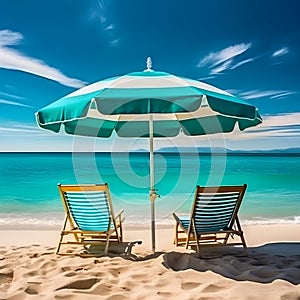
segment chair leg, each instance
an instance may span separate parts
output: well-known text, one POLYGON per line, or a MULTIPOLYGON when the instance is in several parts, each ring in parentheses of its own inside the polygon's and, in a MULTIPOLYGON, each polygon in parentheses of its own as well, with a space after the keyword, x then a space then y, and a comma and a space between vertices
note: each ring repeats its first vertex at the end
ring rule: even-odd
POLYGON ((122 242, 121 241, 121 235, 120 228, 117 227, 115 230, 116 238, 118 243, 122 242))
POLYGON ((190 238, 190 232, 189 232, 186 239, 186 249, 188 249, 190 238))
POLYGON ((242 231, 240 237, 243 245, 244 251, 244 255, 247 256, 248 256, 248 250, 245 239, 244 238, 243 232, 242 231))
POLYGON ((173 244, 175 244, 175 246, 178 246, 178 229, 179 225, 178 222, 176 222, 174 235, 174 239, 173 244))
POLYGON ((236 222, 239 233, 240 231, 240 236, 244 249, 244 255, 247 256, 248 256, 247 250, 248 250, 245 239, 244 238, 244 237, 241 225, 240 224, 239 218, 237 216, 236 218, 236 222))
POLYGON ((68 215, 66 215, 65 218, 62 230, 61 229, 61 234, 58 246, 57 247, 56 254, 58 254, 60 249, 63 238, 65 234, 64 235, 64 231, 66 228, 68 219, 68 215))
POLYGON ((61 236, 56 250, 56 254, 59 254, 60 249, 61 245, 64 235, 63 231, 62 233, 61 231, 61 236))
POLYGON ((226 233, 225 237, 223 241, 223 244, 226 244, 230 235, 229 233, 226 233))
POLYGON ((104 253, 107 254, 109 245, 110 235, 112 234, 107 234, 107 238, 105 248, 104 253))
POLYGON ((198 238, 198 235, 196 235, 196 242, 197 252, 199 256, 200 257, 201 257, 200 252, 200 247, 199 240, 201 237, 201 236, 200 234, 198 238))
POLYGON ((122 222, 120 225, 119 241, 121 244, 123 241, 123 235, 122 222))

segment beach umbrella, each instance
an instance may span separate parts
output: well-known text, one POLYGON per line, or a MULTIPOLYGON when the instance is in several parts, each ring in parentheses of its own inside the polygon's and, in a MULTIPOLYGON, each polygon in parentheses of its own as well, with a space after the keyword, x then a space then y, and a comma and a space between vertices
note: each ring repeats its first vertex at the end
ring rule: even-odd
POLYGON ((110 137, 114 131, 121 137, 128 137, 149 138, 150 167, 150 186, 152 249, 155 252, 155 200, 157 196, 154 181, 154 171, 153 138, 160 137, 175 137, 181 132, 189 136, 194 136, 233 131, 237 125, 240 131, 263 122, 256 107, 229 93, 206 83, 186 78, 180 77, 164 72, 152 70, 152 62, 148 57, 146 70, 103 80, 84 87, 69 94, 41 109, 36 114, 37 123, 41 128, 57 132, 63 127, 66 133, 74 135, 88 136, 104 138, 110 137))

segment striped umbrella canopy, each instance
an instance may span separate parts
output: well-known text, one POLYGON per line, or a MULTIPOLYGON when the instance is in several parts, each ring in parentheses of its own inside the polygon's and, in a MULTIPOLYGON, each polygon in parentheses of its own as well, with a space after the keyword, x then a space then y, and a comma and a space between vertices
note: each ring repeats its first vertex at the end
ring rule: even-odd
POLYGON ((115 131, 119 137, 144 137, 149 138, 150 158, 150 188, 152 235, 152 248, 155 252, 155 226, 154 203, 157 195, 155 190, 154 181, 153 137, 174 137, 181 132, 189 136, 194 136, 233 131, 237 125, 240 131, 263 122, 256 107, 229 93, 213 86, 196 80, 180 77, 164 72, 152 70, 152 62, 148 57, 146 70, 104 80, 91 84, 63 97, 38 111, 36 117, 38 125, 42 128, 57 132, 63 127, 66 133, 76 135, 108 138, 115 131))

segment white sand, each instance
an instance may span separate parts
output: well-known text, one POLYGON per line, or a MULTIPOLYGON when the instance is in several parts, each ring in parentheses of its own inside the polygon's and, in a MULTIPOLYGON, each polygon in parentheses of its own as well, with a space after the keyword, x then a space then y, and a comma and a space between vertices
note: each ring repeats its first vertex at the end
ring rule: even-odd
POLYGON ((249 249, 248 257, 241 257, 241 249, 234 249, 223 247, 213 251, 206 250, 215 257, 208 259, 199 259, 193 250, 186 250, 181 247, 176 247, 172 244, 173 234, 173 228, 157 228, 156 254, 150 251, 150 230, 124 230, 125 245, 136 240, 143 240, 143 245, 134 245, 128 254, 122 253, 122 247, 114 248, 113 244, 111 250, 114 254, 98 257, 83 258, 76 256, 58 256, 54 254, 59 235, 59 231, 32 231, 0 230, 0 299, 140 299, 261 299, 265 300, 284 299, 300 299, 300 224, 244 226, 245 235, 249 249))

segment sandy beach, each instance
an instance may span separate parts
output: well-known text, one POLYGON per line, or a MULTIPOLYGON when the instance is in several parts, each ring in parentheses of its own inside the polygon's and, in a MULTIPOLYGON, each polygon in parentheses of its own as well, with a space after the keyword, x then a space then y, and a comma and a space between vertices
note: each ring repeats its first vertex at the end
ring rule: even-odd
POLYGON ((109 254, 98 257, 83 258, 78 256, 58 256, 54 253, 59 235, 59 231, 31 231, 1 230, 0 247, 0 299, 163 299, 293 299, 300 299, 300 224, 282 224, 278 225, 268 225, 244 226, 245 235, 249 249, 249 256, 243 258, 241 249, 224 247, 213 250, 205 250, 211 258, 199 259, 193 250, 176 247, 172 244, 173 228, 157 228, 157 253, 152 253, 150 249, 150 230, 141 230, 125 229, 124 235, 125 239, 123 244, 118 246, 111 245, 109 254), (139 240, 143 241, 142 245, 133 244, 139 240))

